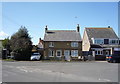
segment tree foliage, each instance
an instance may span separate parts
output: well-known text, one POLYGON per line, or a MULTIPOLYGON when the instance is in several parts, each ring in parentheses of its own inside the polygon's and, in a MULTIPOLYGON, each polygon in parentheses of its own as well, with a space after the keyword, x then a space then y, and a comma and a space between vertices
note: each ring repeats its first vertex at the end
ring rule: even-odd
POLYGON ((7 49, 8 50, 10 50, 10 41, 9 37, 7 38, 5 38, 2 42, 3 47, 7 49))
POLYGON ((28 30, 24 27, 25 28, 21 27, 18 31, 19 32, 17 32, 11 36, 11 41, 10 39, 11 47, 12 51, 16 53, 15 58, 17 60, 29 60, 31 55, 32 45, 31 38, 28 33, 28 30))

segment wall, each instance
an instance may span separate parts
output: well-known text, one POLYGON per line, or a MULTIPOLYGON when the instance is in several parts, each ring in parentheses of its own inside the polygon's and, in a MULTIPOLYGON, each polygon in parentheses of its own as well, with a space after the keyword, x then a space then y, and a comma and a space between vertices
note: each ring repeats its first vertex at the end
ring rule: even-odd
MULTIPOLYGON (((71 47, 71 42, 67 42, 63 41, 65 42, 54 42, 54 47, 49 47, 49 42, 44 42, 44 56, 45 58, 49 58, 48 55, 49 48, 50 49, 54 49, 55 52, 54 53, 55 57, 56 55, 56 50, 62 50, 62 56, 64 56, 64 50, 78 50, 78 55, 81 56, 82 56, 82 41, 80 42, 78 42, 78 47, 71 47)), ((78 57, 77 58, 78 60, 78 57)))
POLYGON ((82 51, 89 51, 90 47, 90 44, 86 31, 84 31, 83 40, 82 47, 82 51))

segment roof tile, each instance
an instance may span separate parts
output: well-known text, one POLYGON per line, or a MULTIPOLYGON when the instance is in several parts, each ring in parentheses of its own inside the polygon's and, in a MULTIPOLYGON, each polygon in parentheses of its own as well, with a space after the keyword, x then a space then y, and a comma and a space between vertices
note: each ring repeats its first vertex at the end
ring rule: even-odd
POLYGON ((44 41, 81 41, 81 38, 80 33, 75 30, 48 30, 46 34, 45 32, 44 41))

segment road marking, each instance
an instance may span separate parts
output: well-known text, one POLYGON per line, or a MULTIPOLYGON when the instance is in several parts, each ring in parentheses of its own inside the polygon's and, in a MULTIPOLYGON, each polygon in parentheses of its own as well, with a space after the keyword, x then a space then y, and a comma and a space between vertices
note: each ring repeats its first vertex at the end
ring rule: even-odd
POLYGON ((97 62, 108 62, 106 61, 94 61, 97 62))
POLYGON ((21 71, 28 72, 28 70, 24 69, 26 67, 15 67, 17 68, 21 70, 21 71))
POLYGON ((110 80, 108 79, 103 79, 99 78, 100 81, 110 82, 110 80))
POLYGON ((47 70, 41 69, 37 69, 29 67, 21 66, 23 67, 16 67, 20 70, 26 72, 38 72, 46 74, 59 76, 63 78, 67 78, 76 80, 77 82, 78 79, 83 81, 94 81, 96 79, 89 77, 79 77, 78 75, 70 74, 66 73, 62 71, 58 71, 57 73, 57 71, 47 70), (88 80, 88 79, 89 79, 90 80, 88 80))

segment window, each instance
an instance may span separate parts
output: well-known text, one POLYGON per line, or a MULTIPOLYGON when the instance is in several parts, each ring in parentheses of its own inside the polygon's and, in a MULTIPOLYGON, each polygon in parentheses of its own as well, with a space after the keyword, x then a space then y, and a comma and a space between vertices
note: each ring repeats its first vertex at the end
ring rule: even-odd
POLYGON ((110 55, 109 51, 106 51, 106 55, 110 55))
POLYGON ((78 42, 71 42, 71 47, 78 47, 78 42))
POLYGON ((97 51, 95 51, 95 54, 97 54, 97 51))
POLYGON ((104 44, 109 44, 109 39, 104 39, 104 44))
POLYGON ((101 53, 101 51, 98 51, 99 56, 101 53))
POLYGON ((62 55, 62 51, 60 50, 56 50, 56 55, 57 57, 61 57, 62 55))
POLYGON ((49 47, 54 47, 54 43, 53 42, 49 42, 49 47))
POLYGON ((98 55, 103 55, 103 50, 95 50, 95 54, 98 55))
POLYGON ((71 50, 71 56, 74 57, 78 57, 78 50, 71 50))
POLYGON ((54 50, 49 50, 49 57, 54 57, 54 50))
POLYGON ((119 44, 119 40, 110 40, 110 44, 119 44))
POLYGON ((68 50, 64 50, 64 56, 69 56, 70 55, 70 51, 68 50))
POLYGON ((104 40, 100 39, 96 39, 94 43, 97 44, 104 44, 104 40))

